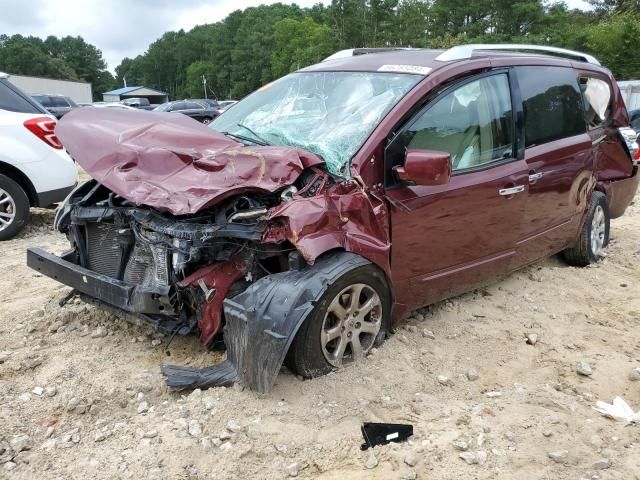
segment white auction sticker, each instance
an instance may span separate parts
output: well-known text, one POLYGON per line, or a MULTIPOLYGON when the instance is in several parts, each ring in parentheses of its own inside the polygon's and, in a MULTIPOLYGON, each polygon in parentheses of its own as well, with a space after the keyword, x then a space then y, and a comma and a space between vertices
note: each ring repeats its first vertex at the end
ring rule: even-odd
POLYGON ((429 74, 432 68, 423 66, 411 65, 384 65, 380 67, 379 66, 378 71, 410 73, 425 75, 429 74))

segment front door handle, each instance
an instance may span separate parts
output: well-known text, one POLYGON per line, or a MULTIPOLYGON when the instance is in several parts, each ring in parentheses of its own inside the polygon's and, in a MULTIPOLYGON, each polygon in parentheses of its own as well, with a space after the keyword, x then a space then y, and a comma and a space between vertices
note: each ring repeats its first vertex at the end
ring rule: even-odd
POLYGON ((529 177, 529 183, 532 184, 536 183, 539 180, 545 175, 544 172, 541 172, 537 173, 529 174, 528 179, 529 177))
POLYGON ((525 190, 525 186, 523 185, 519 185, 513 187, 500 189, 499 191, 499 195, 504 196, 510 196, 519 193, 523 192, 525 190))

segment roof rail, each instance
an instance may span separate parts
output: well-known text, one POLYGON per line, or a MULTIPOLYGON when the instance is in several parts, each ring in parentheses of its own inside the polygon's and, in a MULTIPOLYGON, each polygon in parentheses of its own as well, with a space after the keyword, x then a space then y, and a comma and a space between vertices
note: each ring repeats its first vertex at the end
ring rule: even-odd
POLYGON ((412 48, 404 47, 383 47, 381 48, 361 48, 347 49, 339 51, 322 60, 323 62, 329 60, 340 58, 344 58, 368 54, 378 53, 401 50, 413 50, 412 48))
POLYGON ((523 44, 468 44, 453 47, 447 50, 438 56, 435 60, 442 61, 451 61, 471 58, 475 51, 485 51, 489 50, 496 51, 520 51, 524 53, 529 52, 538 52, 542 54, 567 58, 597 65, 601 63, 594 57, 588 54, 571 50, 550 46, 523 44))

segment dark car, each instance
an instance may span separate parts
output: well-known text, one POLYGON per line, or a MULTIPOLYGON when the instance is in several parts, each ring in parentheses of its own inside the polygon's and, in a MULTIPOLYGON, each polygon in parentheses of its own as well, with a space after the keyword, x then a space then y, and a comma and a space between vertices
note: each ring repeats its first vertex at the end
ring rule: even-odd
POLYGON ((159 112, 167 112, 180 113, 190 117, 204 124, 208 124, 219 115, 217 105, 215 106, 211 105, 211 103, 216 101, 207 100, 180 100, 178 101, 168 102, 158 106, 153 110, 159 112))
POLYGON ((86 295, 171 332, 197 332, 204 345, 226 344, 226 361, 204 369, 163 366, 168 384, 176 388, 208 387, 238 382, 261 393, 269 390, 283 363, 305 378, 319 376, 362 359, 413 309, 474 289, 560 251, 569 265, 585 266, 600 260, 609 241, 610 219, 622 216, 638 189, 637 145, 620 92, 610 72, 589 55, 550 47, 467 45, 446 50, 348 51, 284 77, 249 95, 206 127, 178 116, 82 109, 64 118, 56 131, 64 145, 94 179, 80 187, 59 210, 54 227, 69 237, 71 250, 60 258, 39 249, 28 249, 28 265, 86 295))
POLYGON ((48 111, 58 119, 62 118, 67 113, 78 106, 72 99, 64 95, 44 94, 36 94, 31 97, 38 102, 48 111))
POLYGON ((222 113, 232 107, 236 104, 238 103, 238 101, 232 100, 225 100, 219 102, 219 109, 220 113, 222 113))
POLYGON ((157 105, 151 105, 148 99, 143 97, 134 97, 132 98, 127 98, 120 101, 121 104, 138 109, 143 110, 154 110, 157 105))
POLYGON ((635 109, 630 111, 629 112, 630 124, 631 126, 635 131, 640 133, 640 109, 635 109))

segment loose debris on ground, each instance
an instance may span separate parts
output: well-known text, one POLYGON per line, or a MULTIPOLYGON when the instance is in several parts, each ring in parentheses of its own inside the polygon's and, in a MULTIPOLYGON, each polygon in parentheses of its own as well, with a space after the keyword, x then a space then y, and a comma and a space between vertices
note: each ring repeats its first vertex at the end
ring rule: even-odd
POLYGON ((618 395, 637 408, 640 400, 640 207, 633 205, 625 217, 613 222, 611 246, 604 261, 585 269, 569 268, 558 257, 545 260, 486 288, 414 312, 409 323, 359 365, 312 381, 302 381, 283 369, 271 394, 264 397, 237 387, 179 394, 167 390, 158 367, 163 362, 203 367, 221 359, 221 352, 206 353, 195 337, 176 338, 166 350, 168 338, 73 298, 63 309, 57 305, 69 290, 25 267, 25 247, 38 245, 60 254, 66 247, 66 238, 50 229, 53 211, 35 210, 33 223, 19 238, 2 244, 0 293, 0 477, 15 479, 129 479, 217 478, 424 479, 640 479, 640 426, 606 418, 592 408, 598 400, 610 401, 618 395), (415 434, 405 442, 379 446, 362 452, 360 425, 365 422, 412 423, 415 434))

